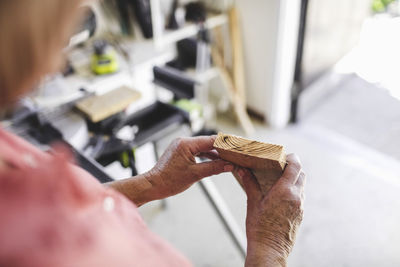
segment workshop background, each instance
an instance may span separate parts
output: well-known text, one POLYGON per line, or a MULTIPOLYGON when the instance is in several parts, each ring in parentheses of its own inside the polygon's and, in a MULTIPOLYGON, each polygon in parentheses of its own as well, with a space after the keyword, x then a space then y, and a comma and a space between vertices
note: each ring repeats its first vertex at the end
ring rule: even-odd
MULTIPOLYGON (((2 125, 45 150, 53 140, 63 140, 74 150, 80 164, 103 182, 123 178, 149 170, 174 137, 213 134, 220 131, 262 141, 284 145, 288 153, 294 152, 300 156, 307 176, 305 214, 294 249, 289 259, 289 266, 400 266, 400 260, 400 36, 400 2, 393 0, 217 0, 188 1, 178 0, 103 0, 84 3, 85 17, 64 51, 67 61, 62 72, 46 77, 38 87, 36 93, 24 99, 17 110, 3 116, 2 125)), ((246 196, 231 174, 223 174, 206 179, 180 195, 144 205, 140 211, 149 227, 180 250, 197 266, 243 266, 246 196)))

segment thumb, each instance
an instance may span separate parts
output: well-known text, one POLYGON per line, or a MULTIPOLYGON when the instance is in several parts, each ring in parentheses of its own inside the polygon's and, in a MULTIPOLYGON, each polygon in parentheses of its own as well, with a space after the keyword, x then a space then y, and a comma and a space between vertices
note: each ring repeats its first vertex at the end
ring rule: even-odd
POLYGON ((209 161, 196 164, 193 166, 194 170, 194 171, 197 175, 199 180, 206 177, 218 174, 225 172, 230 172, 234 170, 234 166, 230 163, 226 161, 218 159, 218 160, 209 161))
POLYGON ((238 175, 241 177, 246 194, 249 202, 258 201, 262 200, 262 195, 260 187, 255 177, 251 171, 245 168, 241 168, 238 172, 238 175))

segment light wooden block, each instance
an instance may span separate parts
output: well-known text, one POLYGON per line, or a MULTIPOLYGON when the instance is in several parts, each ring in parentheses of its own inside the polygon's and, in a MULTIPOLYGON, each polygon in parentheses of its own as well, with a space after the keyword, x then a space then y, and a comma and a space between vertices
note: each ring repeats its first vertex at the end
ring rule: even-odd
POLYGON ((140 93, 125 86, 116 89, 111 91, 105 94, 98 96, 94 96, 84 99, 76 104, 77 109, 83 112, 92 122, 96 123, 122 111, 126 108, 132 103, 141 97, 140 93))
POLYGON ((232 163, 239 166, 251 169, 257 180, 264 195, 265 195, 270 188, 281 176, 286 165, 286 155, 283 146, 249 140, 241 137, 219 133, 217 139, 215 140, 214 147, 218 152, 221 158, 232 163))

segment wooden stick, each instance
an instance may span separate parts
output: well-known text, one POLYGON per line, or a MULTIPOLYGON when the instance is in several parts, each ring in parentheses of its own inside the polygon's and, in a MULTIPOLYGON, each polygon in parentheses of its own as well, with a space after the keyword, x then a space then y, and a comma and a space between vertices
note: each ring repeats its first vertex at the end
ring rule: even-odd
POLYGON ((248 115, 246 110, 245 105, 240 97, 236 92, 234 84, 230 75, 224 64, 223 60, 220 54, 216 48, 212 48, 212 58, 214 63, 219 69, 222 81, 224 84, 225 88, 227 88, 228 94, 230 100, 233 105, 236 115, 240 123, 246 134, 250 134, 254 132, 254 127, 248 115))
POLYGON ((259 142, 250 140, 240 137, 219 133, 214 145, 214 147, 218 152, 221 158, 225 160, 233 163, 239 166, 251 169, 259 184, 262 192, 265 195, 271 187, 281 176, 286 165, 286 156, 283 146, 259 142))
POLYGON ((225 47, 223 34, 222 29, 222 27, 216 27, 215 29, 214 27, 213 33, 214 39, 213 44, 215 48, 219 53, 221 56, 222 62, 225 62, 225 47))
POLYGON ((233 61, 233 68, 232 70, 234 83, 235 85, 236 91, 244 103, 246 103, 246 90, 245 85, 246 87, 244 64, 243 47, 241 30, 240 25, 240 21, 238 11, 236 7, 232 7, 229 12, 229 20, 231 41, 232 45, 233 61))

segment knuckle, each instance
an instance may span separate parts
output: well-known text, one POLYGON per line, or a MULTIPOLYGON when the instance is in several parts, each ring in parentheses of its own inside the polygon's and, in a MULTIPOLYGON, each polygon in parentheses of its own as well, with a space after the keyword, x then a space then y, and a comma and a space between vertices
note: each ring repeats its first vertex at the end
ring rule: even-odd
POLYGON ((287 160, 289 164, 297 169, 301 170, 301 164, 299 159, 297 155, 295 154, 290 154, 287 156, 287 160))
POLYGON ((298 171, 301 171, 302 167, 301 163, 297 161, 295 161, 288 164, 291 164, 294 169, 298 171))
POLYGON ((298 178, 298 184, 300 184, 299 188, 300 186, 300 188, 304 188, 304 186, 306 182, 306 174, 302 171, 301 170, 298 178))
POLYGON ((297 195, 293 197, 292 202, 292 206, 297 209, 300 210, 302 209, 302 206, 303 202, 301 196, 297 195))
POLYGON ((218 173, 222 172, 224 169, 224 164, 225 166, 224 162, 220 161, 214 161, 213 168, 212 166, 213 173, 217 174, 218 173))
POLYGON ((175 139, 174 142, 173 142, 178 149, 181 148, 183 148, 185 146, 185 142, 184 138, 179 137, 175 139))
POLYGON ((219 169, 219 168, 218 164, 211 164, 207 166, 207 173, 213 174, 218 173, 219 169))
POLYGON ((291 202, 291 205, 293 209, 299 212, 303 212, 304 208, 304 198, 299 194, 295 196, 294 196, 291 202))
POLYGON ((303 199, 302 192, 297 189, 296 187, 292 186, 287 186, 283 192, 283 197, 289 201, 290 205, 291 206, 296 209, 300 209, 301 208, 303 203, 303 199))
POLYGON ((288 199, 292 199, 295 194, 296 196, 296 190, 293 186, 289 184, 285 184, 285 185, 282 189, 282 195, 288 199))

